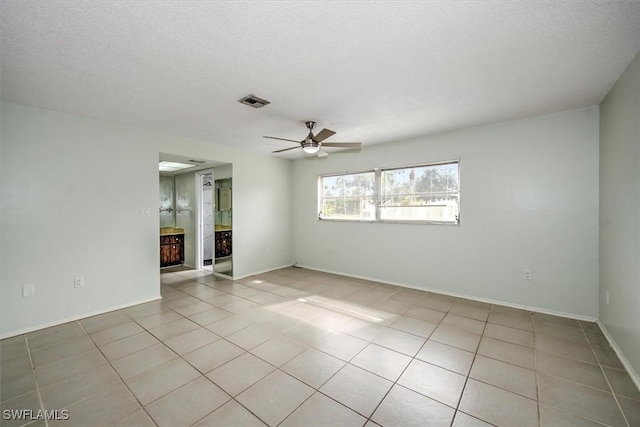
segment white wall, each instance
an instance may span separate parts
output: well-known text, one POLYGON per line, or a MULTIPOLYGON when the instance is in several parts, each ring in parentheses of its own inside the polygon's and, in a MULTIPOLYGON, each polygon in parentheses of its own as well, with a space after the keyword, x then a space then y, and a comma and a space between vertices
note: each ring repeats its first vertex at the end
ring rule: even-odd
POLYGON ((594 318, 598 315, 598 107, 584 109, 477 127, 406 141, 363 148, 360 153, 335 153, 324 159, 295 160, 292 172, 293 250, 295 261, 304 266, 415 287, 502 301, 557 312, 594 318), (461 226, 334 222, 317 220, 317 178, 319 174, 368 170, 375 167, 395 166, 461 158, 461 226), (533 281, 522 280, 524 268, 532 269, 533 281))
POLYGON ((635 372, 636 381, 640 382, 640 319, 640 54, 638 54, 600 106, 600 304, 600 319, 635 372), (609 293, 609 304, 606 303, 606 293, 609 293))
POLYGON ((214 180, 229 178, 233 177, 232 169, 232 165, 225 165, 221 166, 218 166, 214 168, 214 180))
POLYGON ((2 207, 0 230, 0 337, 6 336, 159 296, 159 276, 158 157, 160 152, 233 163, 234 184, 234 271, 238 277, 290 264, 289 202, 290 162, 213 143, 159 134, 10 103, 3 103, 0 111, 1 141, 2 207), (21 297, 22 284, 34 284, 36 293, 31 297, 21 297), (86 288, 73 289, 74 276, 85 276, 86 288), (149 211, 150 216, 139 216, 140 209, 149 211))

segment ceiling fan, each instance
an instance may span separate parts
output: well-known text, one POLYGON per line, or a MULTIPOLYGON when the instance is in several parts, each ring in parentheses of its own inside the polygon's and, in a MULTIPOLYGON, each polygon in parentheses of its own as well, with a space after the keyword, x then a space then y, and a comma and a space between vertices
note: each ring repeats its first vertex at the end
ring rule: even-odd
POLYGON ((317 122, 311 121, 307 121, 305 124, 309 130, 309 134, 304 140, 300 141, 282 138, 267 136, 263 136, 266 138, 286 141, 298 143, 299 147, 297 146, 274 151, 271 153, 277 153, 295 149, 302 148, 305 153, 310 154, 315 154, 319 157, 324 157, 329 154, 321 148, 326 147, 359 148, 360 148, 362 144, 358 142, 324 142, 324 140, 337 133, 328 129, 322 129, 319 133, 314 136, 312 132, 317 122))

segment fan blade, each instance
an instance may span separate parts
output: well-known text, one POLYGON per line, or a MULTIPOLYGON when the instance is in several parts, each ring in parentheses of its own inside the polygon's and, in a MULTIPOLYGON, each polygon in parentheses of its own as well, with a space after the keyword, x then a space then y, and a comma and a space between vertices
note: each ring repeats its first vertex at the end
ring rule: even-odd
POLYGON ((328 129, 322 129, 318 134, 313 137, 314 142, 321 142, 335 134, 336 132, 333 131, 328 129))
POLYGON ((323 148, 324 147, 337 147, 356 148, 360 148, 362 144, 359 142, 330 142, 328 143, 322 143, 323 148))
POLYGON ((293 147, 279 150, 273 151, 271 152, 273 153, 277 153, 286 151, 295 149, 299 149, 300 148, 298 145, 297 147, 293 147))
POLYGON ((276 137, 267 136, 263 136, 263 138, 273 139, 278 140, 287 141, 289 142, 300 143, 300 141, 288 139, 276 137))

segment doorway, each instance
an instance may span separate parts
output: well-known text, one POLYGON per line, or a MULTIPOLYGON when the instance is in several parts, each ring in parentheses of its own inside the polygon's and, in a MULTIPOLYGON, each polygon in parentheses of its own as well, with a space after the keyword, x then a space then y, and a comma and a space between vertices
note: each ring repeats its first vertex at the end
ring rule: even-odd
MULTIPOLYGON (((232 253, 230 253, 217 269, 215 248, 217 235, 216 228, 216 207, 218 196, 215 187, 217 178, 232 179, 232 164, 212 160, 196 159, 168 153, 160 153, 160 243, 169 234, 179 237, 182 251, 181 266, 233 279, 232 253), (179 169, 166 170, 170 167, 179 169)), ((229 249, 231 240, 231 204, 229 187, 228 210, 224 216, 229 229, 228 234, 229 249)))

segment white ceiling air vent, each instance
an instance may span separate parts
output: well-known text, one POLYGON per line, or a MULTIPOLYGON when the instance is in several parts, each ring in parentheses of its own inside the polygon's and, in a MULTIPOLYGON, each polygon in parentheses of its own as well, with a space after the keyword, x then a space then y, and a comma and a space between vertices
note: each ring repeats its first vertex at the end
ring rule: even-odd
POLYGON ((249 95, 240 99, 239 102, 245 105, 252 106, 250 107, 256 108, 260 108, 266 105, 270 104, 270 101, 265 100, 256 96, 252 94, 249 95))

